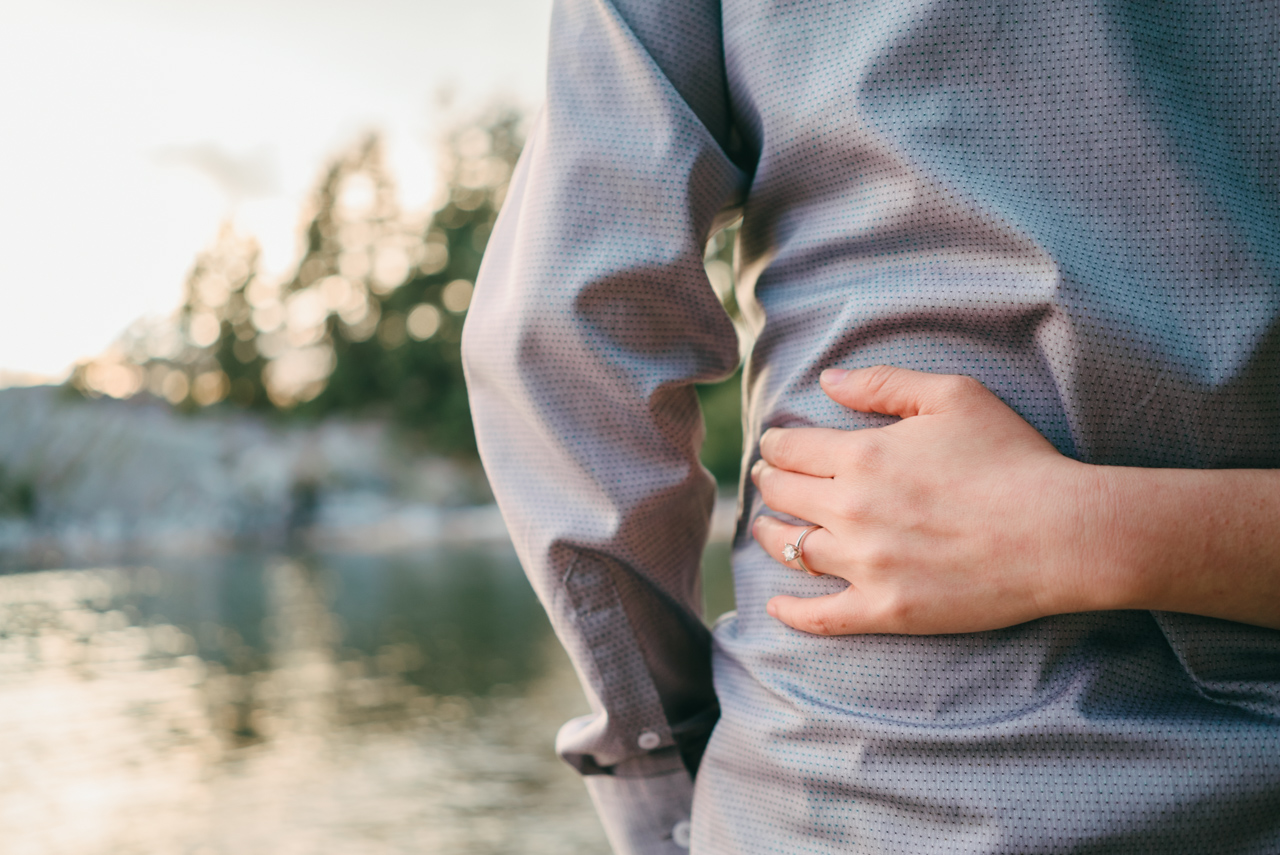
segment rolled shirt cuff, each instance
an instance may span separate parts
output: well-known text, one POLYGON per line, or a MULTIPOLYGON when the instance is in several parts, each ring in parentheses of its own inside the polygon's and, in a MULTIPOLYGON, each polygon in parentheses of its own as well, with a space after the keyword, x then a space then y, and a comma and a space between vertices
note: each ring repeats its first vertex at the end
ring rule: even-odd
POLYGON ((669 749, 619 764, 608 774, 587 775, 583 779, 599 815, 615 855, 685 855, 689 849, 691 808, 693 796, 693 781, 675 749, 669 749))

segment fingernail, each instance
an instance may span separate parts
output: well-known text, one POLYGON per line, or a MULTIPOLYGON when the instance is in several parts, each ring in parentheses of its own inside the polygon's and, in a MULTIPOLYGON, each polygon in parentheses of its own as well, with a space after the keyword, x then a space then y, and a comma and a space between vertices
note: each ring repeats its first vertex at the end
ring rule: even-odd
POLYGON ((823 371, 820 376, 820 382, 825 385, 834 385, 840 383, 849 372, 844 369, 831 368, 823 371))
POLYGON ((774 602, 771 599, 766 606, 766 610, 768 614, 772 617, 777 617, 777 608, 774 602))
POLYGON ((753 465, 751 469, 751 474, 753 478, 756 477, 766 464, 766 462, 762 459, 758 459, 753 465))

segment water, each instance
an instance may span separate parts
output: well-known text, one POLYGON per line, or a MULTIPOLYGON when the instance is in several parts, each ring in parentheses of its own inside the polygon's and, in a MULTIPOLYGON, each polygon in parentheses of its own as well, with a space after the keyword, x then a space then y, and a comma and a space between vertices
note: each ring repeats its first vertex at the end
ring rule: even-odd
MULTIPOLYGON (((225 555, 118 568, 40 571, 0 576, 0 836, 4 853, 91 855, 406 853, 608 853, 608 847, 581 783, 551 752, 555 730, 565 719, 587 711, 578 683, 509 547, 503 545, 397 557, 225 555)), ((726 545, 709 547, 705 569, 709 617, 732 607, 726 545)))

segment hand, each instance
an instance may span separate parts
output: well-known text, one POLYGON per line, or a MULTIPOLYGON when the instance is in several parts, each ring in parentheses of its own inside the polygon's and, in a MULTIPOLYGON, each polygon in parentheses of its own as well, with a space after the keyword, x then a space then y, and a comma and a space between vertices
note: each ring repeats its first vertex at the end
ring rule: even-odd
MULTIPOLYGON (((847 431, 827 429, 771 429, 764 434, 752 478, 769 508, 821 525, 803 541, 803 559, 809 570, 846 579, 850 586, 837 594, 807 598, 777 596, 768 603, 768 613, 796 629, 824 635, 864 633, 934 634, 982 631, 1009 626, 1047 615, 1093 608, 1093 581, 1086 570, 1103 547, 1096 509, 1103 503, 1094 469, 1061 455, 1047 440, 976 380, 881 366, 864 370, 823 372, 822 387, 832 399, 854 410, 900 416, 902 421, 880 428, 847 431)), ((785 543, 794 543, 803 529, 763 515, 756 520, 753 534, 770 555, 780 558, 785 543)))

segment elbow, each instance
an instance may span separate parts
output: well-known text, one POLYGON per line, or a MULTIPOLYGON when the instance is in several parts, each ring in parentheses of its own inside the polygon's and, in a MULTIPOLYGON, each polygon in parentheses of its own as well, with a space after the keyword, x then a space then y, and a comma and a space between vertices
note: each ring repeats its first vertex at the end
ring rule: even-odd
POLYGON ((463 326, 461 341, 461 361, 468 388, 473 396, 479 388, 489 385, 511 367, 512 357, 512 342, 501 332, 510 326, 492 302, 485 300, 484 281, 477 282, 476 293, 463 326))

